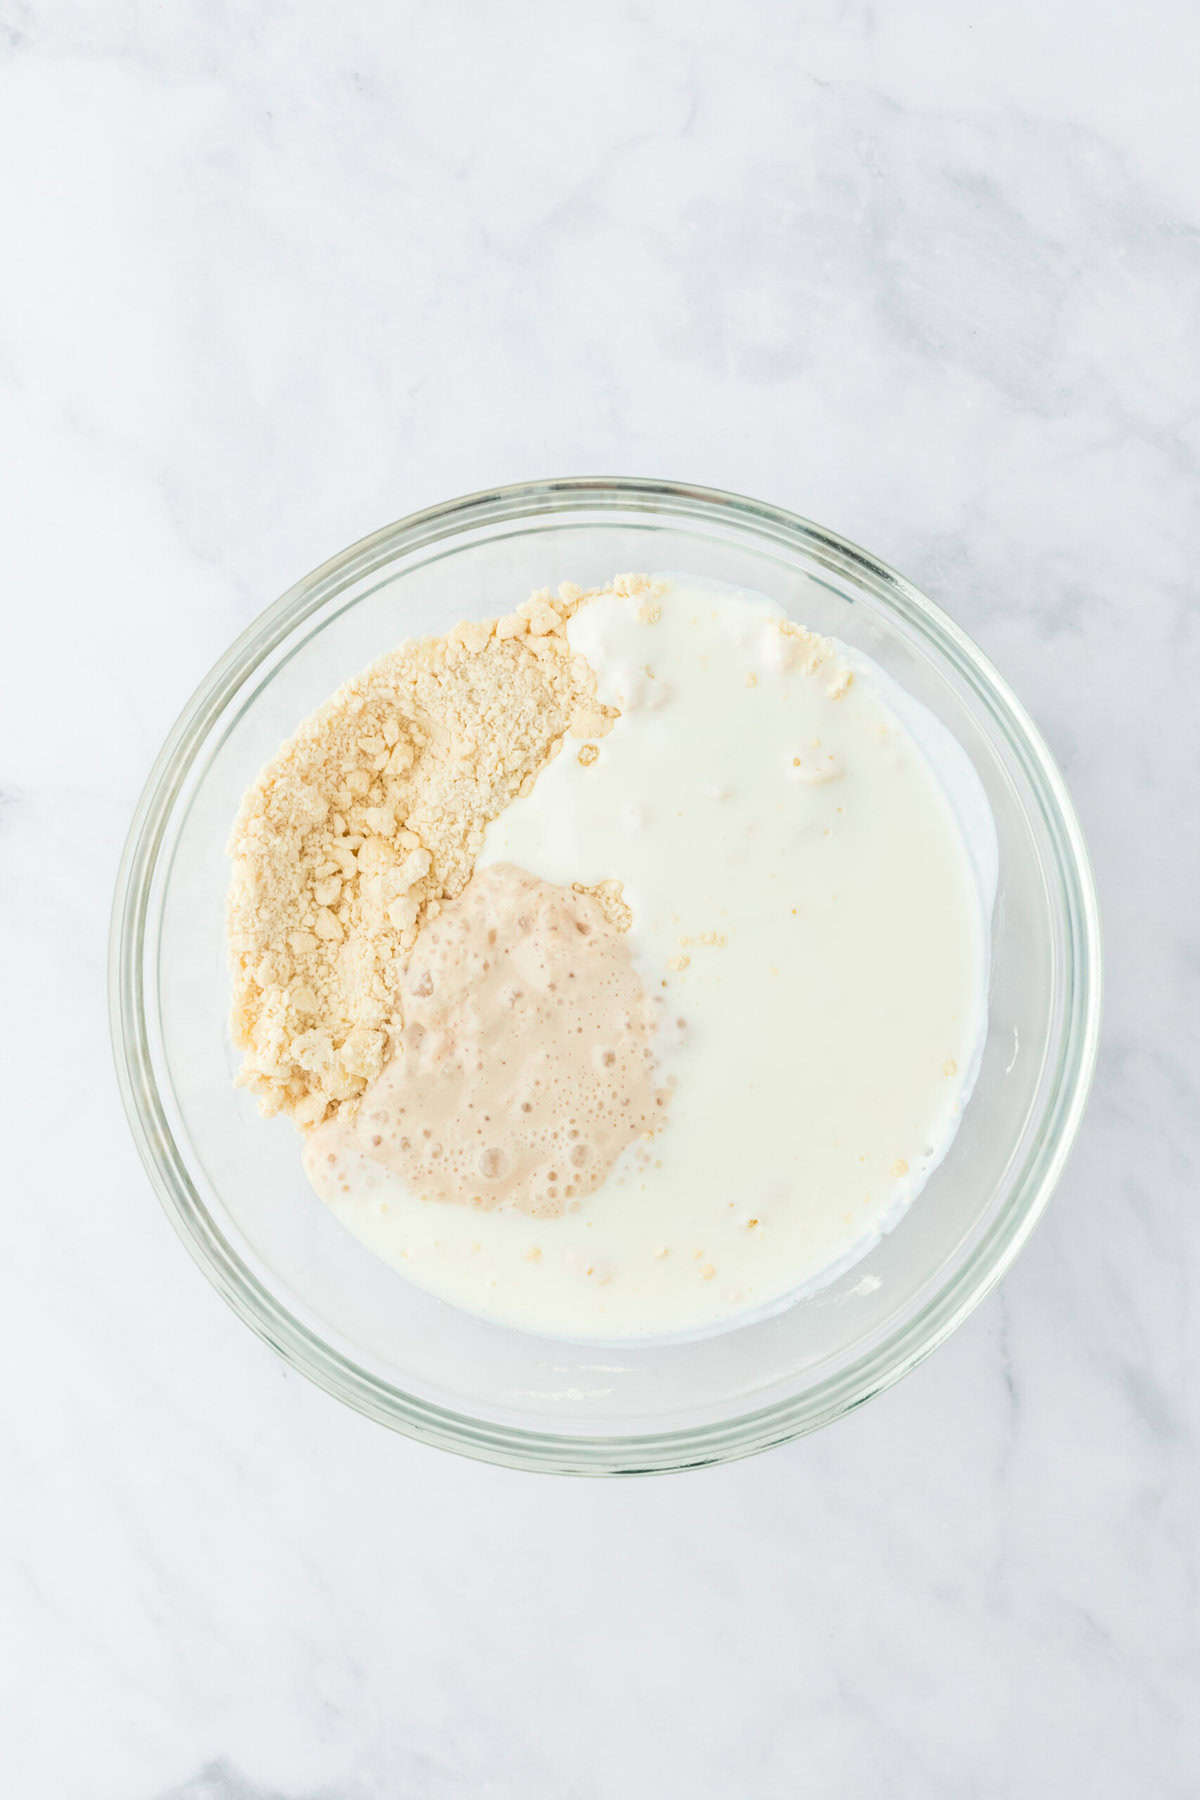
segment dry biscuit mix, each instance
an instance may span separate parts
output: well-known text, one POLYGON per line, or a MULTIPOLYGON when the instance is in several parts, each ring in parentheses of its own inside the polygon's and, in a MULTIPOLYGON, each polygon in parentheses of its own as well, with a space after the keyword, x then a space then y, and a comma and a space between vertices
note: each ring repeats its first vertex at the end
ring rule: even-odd
MULTIPOLYGON (((232 834, 228 932, 233 978, 232 1035, 243 1056, 239 1080, 256 1094, 264 1113, 286 1111, 306 1129, 356 1101, 385 1064, 401 1027, 400 980, 421 926, 467 885, 487 824, 531 784, 568 735, 594 740, 608 731, 616 711, 597 704, 593 673, 567 642, 566 621, 594 596, 566 583, 556 594, 540 590, 509 616, 403 645, 342 686, 286 743, 245 796, 232 834)), ((616 884, 603 883, 592 891, 616 923, 628 923, 616 884)), ((607 591, 632 595, 650 586, 644 577, 618 577, 607 591)))

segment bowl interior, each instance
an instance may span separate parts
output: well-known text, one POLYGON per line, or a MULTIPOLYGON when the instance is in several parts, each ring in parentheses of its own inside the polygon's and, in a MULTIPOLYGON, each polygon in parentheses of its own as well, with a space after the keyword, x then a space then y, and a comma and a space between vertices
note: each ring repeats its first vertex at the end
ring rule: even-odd
POLYGON ((1086 872, 1043 751, 980 658, 934 609, 870 559, 794 521, 775 526, 734 502, 634 495, 560 493, 515 508, 495 498, 371 539, 302 583, 247 634, 196 697, 156 770, 134 833, 119 910, 119 1050, 134 1122, 158 1186, 193 1249, 244 1316, 301 1367, 364 1410, 420 1435, 498 1459, 550 1467, 659 1467, 729 1455, 824 1421, 909 1367, 990 1284, 1033 1222, 1074 1125, 1090 1059, 1086 872), (1000 878, 993 926, 989 1033, 977 1086, 952 1149, 914 1206, 864 1259, 824 1289, 772 1317, 695 1342, 598 1347, 525 1335, 471 1318, 409 1284, 346 1234, 306 1186, 293 1126, 260 1118, 250 1097, 234 1087, 224 932, 227 834, 243 790, 282 740, 346 677, 403 639, 509 609, 531 589, 569 579, 590 586, 623 569, 691 571, 769 593, 799 621, 868 652, 948 726, 969 754, 986 788, 998 830, 1000 878))

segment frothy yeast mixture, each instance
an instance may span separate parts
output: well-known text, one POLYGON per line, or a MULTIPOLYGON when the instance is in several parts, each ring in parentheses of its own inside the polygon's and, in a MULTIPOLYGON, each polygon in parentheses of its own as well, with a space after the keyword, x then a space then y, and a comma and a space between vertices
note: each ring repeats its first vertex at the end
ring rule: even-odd
POLYGON ((309 1134, 305 1162, 322 1188, 357 1195, 380 1167, 422 1202, 456 1202, 489 1211, 506 1207, 538 1219, 554 1219, 600 1187, 623 1151, 649 1141, 664 1122, 668 1091, 659 1085, 654 1052, 655 1017, 633 962, 628 936, 612 925, 594 896, 546 883, 509 864, 483 868, 422 932, 400 987, 404 1024, 390 1060, 356 1113, 338 1114, 309 1134))
POLYGON ((805 1291, 864 1253, 900 1216, 950 1145, 976 1073, 985 1031, 989 918, 995 882, 995 834, 980 784, 962 750, 937 721, 859 654, 793 626, 770 601, 682 577, 614 585, 572 613, 569 650, 586 661, 613 728, 578 744, 568 738, 531 787, 490 822, 472 883, 418 938, 405 978, 405 1032, 352 1115, 338 1115, 310 1134, 306 1163, 317 1192, 370 1248, 445 1299, 526 1329, 604 1340, 711 1329, 805 1291), (585 889, 607 894, 604 913, 587 908, 585 889))

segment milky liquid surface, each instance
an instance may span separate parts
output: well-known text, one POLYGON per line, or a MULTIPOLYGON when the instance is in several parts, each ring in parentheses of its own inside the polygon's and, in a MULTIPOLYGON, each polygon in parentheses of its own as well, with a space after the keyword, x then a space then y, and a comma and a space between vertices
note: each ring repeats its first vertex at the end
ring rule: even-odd
POLYGON ((554 1218, 420 1199, 391 1171, 364 1158, 347 1184, 313 1181, 339 1217, 373 1250, 445 1299, 529 1330, 606 1339, 708 1330, 806 1291, 865 1252, 898 1219, 950 1145, 976 1073, 986 1024, 988 925, 995 882, 995 836, 982 789, 964 753, 938 722, 857 652, 796 632, 769 600, 674 577, 654 596, 605 594, 570 621, 570 643, 597 671, 599 698, 621 710, 613 730, 590 746, 568 741, 531 791, 492 823, 478 867, 507 863, 564 888, 618 880, 633 916, 629 949, 659 1019, 655 1055, 671 1096, 667 1122, 651 1143, 620 1156, 600 1187, 554 1218))

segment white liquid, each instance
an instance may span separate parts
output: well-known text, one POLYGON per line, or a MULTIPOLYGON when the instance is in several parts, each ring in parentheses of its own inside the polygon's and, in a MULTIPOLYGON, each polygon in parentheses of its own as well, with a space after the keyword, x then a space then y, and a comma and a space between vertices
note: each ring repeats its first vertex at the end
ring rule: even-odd
POLYGON ((891 1228, 949 1147, 976 1074, 986 1025, 988 927, 996 874, 995 832, 978 777, 946 729, 863 657, 841 647, 821 661, 807 642, 782 635, 774 603, 685 579, 670 579, 649 613, 645 597, 603 596, 571 620, 570 642, 596 670, 600 697, 622 714, 587 764, 570 740, 533 789, 491 825, 480 864, 510 862, 554 883, 621 881, 633 915, 631 943, 647 991, 663 1002, 657 1044, 663 1075, 674 1080, 668 1122, 646 1156, 625 1155, 598 1191, 555 1220, 418 1200, 387 1171, 362 1162, 349 1193, 319 1190, 350 1230, 411 1278, 454 1303, 537 1332, 610 1339, 698 1331, 774 1306, 833 1277, 891 1228))

